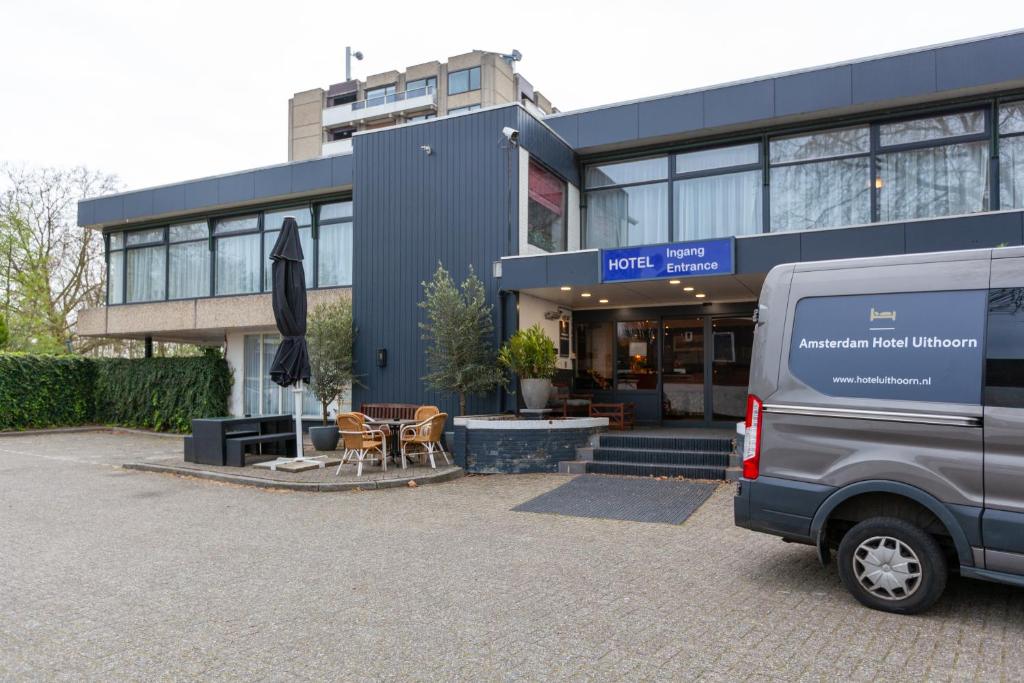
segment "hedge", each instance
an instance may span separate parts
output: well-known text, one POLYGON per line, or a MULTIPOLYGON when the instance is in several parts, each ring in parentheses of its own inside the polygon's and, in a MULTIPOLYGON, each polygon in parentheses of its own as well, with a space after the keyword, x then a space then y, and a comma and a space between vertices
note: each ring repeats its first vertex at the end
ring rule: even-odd
POLYGON ((100 423, 168 431, 188 432, 192 418, 226 415, 232 379, 226 360, 214 355, 194 357, 133 359, 93 359, 71 356, 53 356, 18 354, 0 354, 0 430, 25 429, 100 423))

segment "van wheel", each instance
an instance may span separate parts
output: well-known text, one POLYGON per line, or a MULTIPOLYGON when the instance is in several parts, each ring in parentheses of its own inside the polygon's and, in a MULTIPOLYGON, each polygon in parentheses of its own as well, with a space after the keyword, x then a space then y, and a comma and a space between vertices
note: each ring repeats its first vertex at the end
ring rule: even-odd
POLYGON ((877 517, 860 522, 844 535, 838 550, 838 564, 840 577, 847 590, 865 606, 878 610, 902 614, 913 614, 925 611, 941 596, 947 582, 947 564, 942 551, 935 539, 917 526, 896 518, 877 517))

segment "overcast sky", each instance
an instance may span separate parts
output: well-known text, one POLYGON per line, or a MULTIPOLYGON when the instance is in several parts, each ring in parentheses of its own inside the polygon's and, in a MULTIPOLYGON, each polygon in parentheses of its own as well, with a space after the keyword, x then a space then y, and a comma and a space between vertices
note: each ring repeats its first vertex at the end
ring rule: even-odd
POLYGON ((195 2, 0 0, 0 161, 53 166, 83 165, 118 175, 127 190, 287 161, 287 101, 292 93, 344 80, 344 46, 349 43, 367 55, 353 70, 359 77, 478 49, 523 52, 519 71, 564 111, 1015 29, 1024 27, 1024 2, 1003 0, 991 2, 818 0, 811 2, 718 1, 630 2, 519 0, 512 2, 273 2, 210 0, 195 2))

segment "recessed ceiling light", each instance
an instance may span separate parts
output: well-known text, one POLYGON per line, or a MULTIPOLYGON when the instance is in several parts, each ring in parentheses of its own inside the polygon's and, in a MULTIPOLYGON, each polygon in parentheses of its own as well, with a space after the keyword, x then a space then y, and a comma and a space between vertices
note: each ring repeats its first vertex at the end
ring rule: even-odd
POLYGON ((581 297, 587 298, 591 297, 591 293, 587 292, 583 292, 582 294, 581 292, 581 297))
POLYGON ((690 292, 694 290, 694 288, 690 286, 688 286, 683 288, 683 290, 687 292, 690 292))
POLYGON ((607 299, 599 299, 599 303, 607 303, 610 301, 607 299))
POLYGON ((699 293, 694 296, 697 298, 705 298, 706 296, 707 295, 703 293, 699 293))
POLYGON ((677 279, 674 279, 669 281, 669 284, 676 285, 680 284, 681 281, 677 279))
POLYGON ((562 291, 571 291, 571 287, 569 286, 561 286, 560 289, 562 291))

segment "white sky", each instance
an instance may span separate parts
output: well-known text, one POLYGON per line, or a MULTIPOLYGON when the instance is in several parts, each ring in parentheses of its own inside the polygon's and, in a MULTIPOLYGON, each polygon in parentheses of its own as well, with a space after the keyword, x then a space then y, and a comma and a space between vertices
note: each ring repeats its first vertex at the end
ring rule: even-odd
POLYGON ((795 2, 732 0, 693 2, 515 0, 507 3, 459 2, 290 1, 282 2, 207 0, 200 2, 87 0, 0 0, 0 162, 63 166, 84 165, 118 175, 127 190, 287 161, 287 101, 292 93, 344 80, 344 45, 351 44, 367 56, 353 68, 358 77, 478 49, 523 52, 519 70, 563 111, 637 98, 1024 27, 1024 1, 973 2, 938 0, 871 2, 824 0, 795 2))

